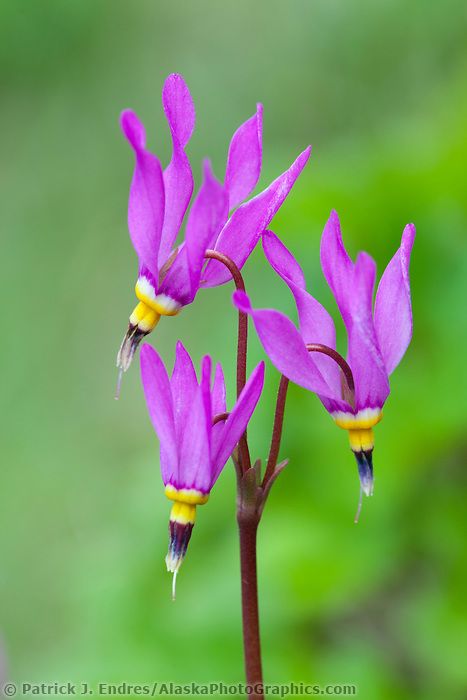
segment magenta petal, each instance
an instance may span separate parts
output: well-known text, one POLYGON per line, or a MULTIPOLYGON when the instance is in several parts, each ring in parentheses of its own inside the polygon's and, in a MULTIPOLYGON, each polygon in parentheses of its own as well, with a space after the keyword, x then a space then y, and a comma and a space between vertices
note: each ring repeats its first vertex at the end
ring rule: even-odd
POLYGON ((229 194, 229 211, 235 207, 248 197, 256 185, 261 171, 262 157, 262 121, 263 109, 262 105, 258 103, 256 113, 238 128, 232 138, 229 148, 225 179, 225 187, 229 194))
MULTIPOLYGON (((310 294, 306 291, 303 273, 297 261, 291 253, 274 233, 266 230, 262 236, 264 252, 273 269, 279 274, 289 287, 294 297, 298 312, 300 324, 300 333, 305 343, 319 343, 335 349, 336 337, 333 319, 322 305, 310 294)), ((334 361, 324 354, 317 353, 313 355, 313 360, 328 384, 332 388, 336 395, 340 395, 341 389, 341 380, 339 367, 334 361)))
POLYGON ((304 289, 306 288, 305 278, 302 270, 296 259, 277 236, 271 231, 268 230, 263 232, 262 240, 264 252, 267 259, 270 264, 279 276, 288 284, 290 281, 304 289))
POLYGON ((188 88, 182 76, 178 74, 172 74, 167 77, 163 87, 162 96, 163 107, 173 136, 178 140, 183 149, 190 139, 194 129, 196 117, 194 103, 188 88))
POLYGON ((336 394, 336 390, 329 386, 317 366, 314 356, 306 350, 305 343, 295 326, 284 314, 272 309, 253 309, 247 295, 243 292, 238 291, 233 294, 233 301, 236 307, 253 318, 257 333, 265 351, 272 363, 278 370, 292 381, 309 390, 339 401, 341 393, 336 394))
POLYGON ((181 225, 193 191, 193 179, 190 163, 185 153, 184 149, 193 131, 195 120, 195 113, 192 98, 182 77, 173 73, 166 80, 162 93, 164 110, 170 127, 173 144, 172 160, 164 172, 165 200, 165 213, 158 259, 159 268, 163 266, 169 256, 181 225))
POLYGON ((228 418, 222 426, 222 430, 215 434, 215 444, 213 444, 212 461, 212 483, 214 484, 245 430, 261 394, 264 382, 264 364, 262 361, 252 373, 238 399, 228 418))
POLYGON ((378 342, 385 364, 387 373, 391 374, 402 358, 411 340, 413 327, 409 273, 410 257, 415 235, 415 227, 412 223, 405 227, 402 237, 401 245, 389 263, 380 281, 376 296, 374 314, 374 321, 378 342))
POLYGON ((209 442, 209 436, 207 430, 205 409, 202 388, 198 387, 188 413, 180 450, 179 467, 179 488, 194 488, 208 493, 211 486, 211 468, 209 442))
POLYGON ((171 388, 173 400, 175 428, 176 429, 177 445, 181 445, 183 435, 185 431, 187 417, 195 394, 198 388, 198 384, 195 370, 190 356, 180 341, 178 341, 176 347, 176 356, 171 381, 171 388))
MULTIPOLYGON (((333 319, 327 311, 311 294, 290 282, 289 286, 294 296, 298 312, 300 327, 300 334, 305 344, 316 343, 335 349, 336 345, 336 333, 333 319)), ((314 362, 335 396, 341 396, 341 372, 336 362, 326 355, 317 352, 312 354, 314 362)))
POLYGON ((219 414, 226 412, 226 392, 224 376, 221 364, 219 362, 216 366, 213 388, 212 389, 212 416, 214 417, 219 414))
POLYGON ((190 211, 186 230, 185 241, 160 287, 160 291, 183 304, 191 303, 197 292, 206 249, 211 245, 212 241, 217 235, 227 215, 227 196, 223 187, 213 175, 208 160, 204 164, 204 180, 190 211))
POLYGON ((169 257, 181 226, 193 191, 193 178, 190 164, 188 159, 178 142, 174 138, 173 145, 173 152, 171 161, 163 175, 165 191, 165 213, 158 259, 159 269, 163 266, 169 257))
POLYGON ((185 243, 187 251, 191 278, 193 298, 198 288, 201 271, 205 260, 204 256, 207 249, 212 246, 228 216, 228 203, 227 194, 223 186, 213 175, 210 163, 207 159, 203 165, 203 183, 193 204, 188 219, 185 238, 185 243))
POLYGON ((321 263, 324 275, 332 291, 345 322, 349 314, 349 305, 350 301, 354 296, 353 291, 353 273, 354 265, 347 252, 343 243, 339 219, 336 212, 332 211, 324 229, 321 240, 321 263))
POLYGON ((130 189, 128 212, 128 223, 131 240, 139 258, 140 266, 145 266, 157 281, 158 275, 158 254, 164 215, 164 187, 162 171, 159 161, 155 156, 147 151, 145 147, 146 140, 144 127, 134 112, 127 110, 121 114, 121 127, 124 134, 134 151, 135 155, 135 168, 130 189))
POLYGON ((376 265, 372 258, 365 253, 360 253, 355 264, 352 287, 353 291, 350 307, 350 317, 346 322, 348 337, 348 361, 354 375, 355 387, 355 407, 357 411, 366 408, 381 408, 389 393, 388 377, 378 345, 372 315, 372 300, 376 270, 376 265))
POLYGON ((176 257, 162 282, 159 287, 159 293, 167 295, 182 306, 184 306, 192 302, 193 298, 191 290, 191 278, 186 247, 183 243, 178 249, 176 257))
POLYGON ((355 264, 350 259, 343 243, 339 221, 336 213, 332 212, 323 233, 321 243, 321 261, 324 274, 333 293, 342 316, 348 333, 348 361, 353 373, 355 382, 355 410, 366 408, 381 408, 389 393, 388 378, 378 344, 374 327, 372 309, 372 300, 376 270, 375 264, 371 257, 365 253, 360 253, 355 264))
POLYGON ((163 363, 157 352, 149 344, 144 344, 141 350, 140 357, 141 375, 144 392, 150 417, 160 442, 161 448, 161 464, 162 478, 165 484, 178 477, 178 460, 176 444, 176 436, 172 395, 169 379, 163 363))
MULTIPOLYGON (((266 257, 273 268, 288 285, 294 296, 300 320, 300 332, 305 343, 320 343, 335 349, 335 329, 333 319, 326 310, 312 295, 307 292, 303 273, 298 263, 291 253, 274 233, 267 230, 263 235, 263 246, 266 257)), ((336 364, 332 362, 333 370, 338 370, 336 364)), ((316 361, 322 358, 317 357, 316 361)))
MULTIPOLYGON (((231 258, 241 268, 255 247, 259 237, 268 225, 282 204, 308 160, 311 151, 310 147, 301 153, 288 170, 281 175, 265 190, 255 197, 238 208, 226 224, 220 234, 214 248, 231 258)), ((206 267, 203 273, 203 286, 211 287, 225 283, 231 279, 230 274, 221 263, 211 260, 206 267)))
POLYGON ((201 380, 200 384, 203 401, 206 425, 206 432, 208 437, 209 447, 211 443, 212 421, 213 413, 212 411, 211 382, 212 362, 210 356, 204 356, 202 361, 201 370, 201 380))

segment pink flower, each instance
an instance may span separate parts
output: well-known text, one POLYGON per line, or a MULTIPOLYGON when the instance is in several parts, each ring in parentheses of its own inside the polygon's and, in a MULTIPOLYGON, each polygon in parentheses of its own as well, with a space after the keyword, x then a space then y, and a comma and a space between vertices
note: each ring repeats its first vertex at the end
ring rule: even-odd
POLYGON ((201 380, 198 382, 192 361, 182 342, 177 342, 174 370, 170 379, 158 353, 148 344, 143 345, 141 352, 141 376, 149 414, 160 443, 160 460, 162 477, 167 497, 174 502, 170 517, 170 542, 166 561, 169 572, 177 573, 185 554, 195 520, 196 506, 206 503, 212 488, 245 430, 261 394, 264 380, 264 363, 260 363, 253 372, 229 415, 213 425, 213 419, 226 411, 225 385, 221 364, 216 365, 214 381, 211 387, 211 358, 207 356, 203 358, 201 369, 201 380))
POLYGON ((268 231, 263 236, 264 251, 271 265, 288 285, 295 299, 300 323, 300 330, 282 313, 269 309, 254 309, 245 293, 236 291, 233 301, 237 307, 251 316, 266 353, 278 370, 292 381, 317 394, 338 425, 349 431, 350 444, 357 460, 363 493, 371 495, 373 487, 372 451, 374 446, 373 427, 382 419, 382 409, 389 392, 389 377, 401 360, 412 338, 412 314, 409 277, 409 262, 416 229, 412 223, 405 227, 400 246, 386 268, 380 280, 373 309, 373 295, 376 271, 375 261, 366 253, 360 253, 354 264, 343 245, 338 216, 332 211, 321 238, 321 263, 324 275, 333 293, 347 330, 348 344, 347 361, 353 375, 354 387, 349 387, 337 363, 327 355, 307 352, 306 344, 317 343, 336 349, 336 336, 333 320, 323 306, 307 292, 303 272, 294 257, 274 234, 268 231))
POLYGON ((262 162, 262 105, 258 105, 255 114, 239 127, 233 136, 229 148, 224 183, 219 182, 213 174, 208 159, 203 164, 203 182, 188 215, 184 241, 177 247, 175 242, 190 201, 193 189, 193 180, 190 164, 185 150, 195 126, 195 109, 188 89, 181 75, 173 74, 166 79, 162 94, 163 106, 171 132, 173 147, 172 160, 163 172, 158 158, 146 149, 146 136, 144 127, 134 112, 127 110, 121 115, 121 128, 135 155, 135 168, 129 196, 128 221, 130 236, 139 260, 139 271, 136 287, 136 295, 139 302, 130 317, 129 327, 116 360, 121 372, 128 370, 138 344, 144 336, 153 330, 162 315, 171 316, 193 301, 199 288, 219 285, 231 280, 230 274, 218 261, 210 260, 206 265, 205 254, 207 249, 213 249, 227 255, 241 268, 254 248, 260 236, 280 207, 309 158, 311 148, 302 152, 291 166, 262 192, 242 205, 258 183, 262 162))

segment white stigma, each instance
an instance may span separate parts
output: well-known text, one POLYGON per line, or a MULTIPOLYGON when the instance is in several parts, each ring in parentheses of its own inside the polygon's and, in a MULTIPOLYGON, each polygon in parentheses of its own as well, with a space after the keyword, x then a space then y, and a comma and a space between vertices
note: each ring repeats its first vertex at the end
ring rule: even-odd
POLYGON ((178 571, 179 570, 175 570, 173 573, 172 586, 172 601, 175 601, 176 597, 176 579, 178 571))
POLYGON ((116 390, 115 396, 115 400, 118 400, 120 396, 122 379, 123 375, 123 371, 124 371, 122 367, 119 367, 116 390))
POLYGON ((356 525, 359 521, 359 518, 361 513, 363 497, 363 490, 362 486, 360 486, 359 499, 357 510, 356 514, 355 515, 354 522, 356 525))

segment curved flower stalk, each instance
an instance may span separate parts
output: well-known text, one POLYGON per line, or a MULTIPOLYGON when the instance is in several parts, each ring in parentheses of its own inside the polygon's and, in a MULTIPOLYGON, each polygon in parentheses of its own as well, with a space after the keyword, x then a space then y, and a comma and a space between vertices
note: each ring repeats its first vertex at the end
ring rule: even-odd
POLYGON ((130 236, 139 260, 139 272, 135 289, 138 302, 130 317, 128 329, 118 353, 119 383, 123 372, 128 369, 141 339, 153 330, 162 316, 173 316, 193 301, 199 288, 220 285, 232 279, 229 273, 217 260, 211 260, 205 265, 205 251, 211 248, 230 257, 240 269, 254 248, 260 236, 280 207, 309 158, 311 148, 304 150, 289 168, 256 197, 242 204, 257 184, 262 165, 262 105, 258 104, 256 113, 237 129, 230 142, 224 184, 220 183, 213 175, 209 161, 204 161, 202 185, 192 204, 186 225, 185 239, 178 247, 174 245, 190 201, 193 189, 192 171, 185 149, 191 137, 195 124, 195 109, 188 89, 181 75, 171 74, 164 83, 162 101, 174 145, 171 162, 163 173, 159 160, 146 149, 146 136, 144 127, 134 112, 127 110, 121 115, 121 128, 135 155, 135 168, 129 196, 128 221, 130 236))
POLYGON ((260 363, 252 373, 231 412, 226 414, 225 384, 221 364, 216 367, 214 381, 211 387, 211 358, 207 356, 203 358, 201 369, 201 379, 198 383, 192 360, 182 343, 178 341, 173 372, 169 378, 159 354, 148 344, 143 345, 141 353, 141 376, 149 414, 160 442, 160 456, 162 479, 165 486, 165 495, 173 502, 169 526, 170 540, 166 562, 168 571, 174 574, 174 592, 176 576, 185 555, 195 521, 196 507, 206 503, 212 488, 244 432, 261 394, 264 380, 264 363, 260 363))
POLYGON ((234 304, 242 311, 251 315, 266 353, 278 370, 290 380, 317 394, 338 426, 348 431, 352 450, 357 461, 362 492, 369 497, 373 491, 373 471, 372 454, 374 445, 373 428, 382 418, 382 409, 389 392, 389 376, 400 362, 412 338, 412 316, 409 277, 409 261, 416 230, 413 224, 406 225, 403 233, 401 245, 386 268, 379 283, 373 310, 373 297, 376 269, 375 261, 365 252, 359 254, 355 262, 351 260, 343 244, 338 216, 332 212, 323 233, 321 243, 321 261, 323 272, 335 298, 346 328, 348 339, 347 362, 351 372, 350 379, 344 377, 341 368, 348 365, 335 351, 336 338, 333 320, 324 307, 307 292, 303 272, 290 252, 271 231, 263 234, 264 251, 269 262, 290 288, 297 306, 300 330, 283 314, 275 310, 253 308, 247 295, 240 291, 234 293, 234 304), (323 344, 318 347, 306 347, 311 343, 323 344), (319 349, 320 354, 311 353, 307 350, 319 349))

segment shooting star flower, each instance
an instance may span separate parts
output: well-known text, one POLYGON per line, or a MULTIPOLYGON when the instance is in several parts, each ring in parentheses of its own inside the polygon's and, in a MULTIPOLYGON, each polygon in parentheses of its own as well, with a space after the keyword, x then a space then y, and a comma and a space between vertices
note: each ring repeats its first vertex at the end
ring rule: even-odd
POLYGON ((139 272, 135 290, 139 302, 131 314, 128 329, 116 358, 119 371, 118 394, 122 373, 126 371, 142 338, 153 330, 162 316, 173 316, 193 301, 200 287, 216 286, 231 280, 231 274, 216 260, 205 261, 206 250, 213 249, 229 257, 241 268, 254 248, 260 236, 282 204, 309 158, 311 148, 304 150, 289 168, 258 195, 242 204, 256 186, 260 174, 262 161, 262 106, 258 104, 256 113, 237 129, 230 142, 224 184, 220 183, 213 175, 209 161, 204 162, 202 184, 188 215, 184 241, 178 247, 174 245, 192 195, 193 179, 190 164, 185 150, 195 126, 195 109, 188 89, 181 75, 172 74, 166 79, 162 94, 163 105, 172 136, 173 150, 171 162, 163 173, 159 160, 146 149, 146 137, 144 127, 134 112, 128 110, 122 113, 121 128, 135 155, 135 168, 129 196, 128 221, 130 236, 139 260, 139 272))
POLYGON ((237 307, 251 316, 266 353, 279 371, 292 381, 317 394, 337 425, 348 431, 352 450, 357 460, 361 490, 367 496, 373 493, 373 470, 372 455, 374 444, 373 427, 382 419, 382 409, 389 393, 389 377, 401 360, 412 338, 412 315, 409 276, 409 262, 416 229, 412 223, 405 227, 400 247, 389 263, 380 280, 373 310, 373 297, 376 269, 375 261, 363 251, 353 263, 343 244, 338 216, 332 212, 323 233, 321 243, 321 263, 324 275, 334 295, 346 328, 348 340, 347 365, 336 351, 336 334, 332 318, 322 305, 307 292, 303 273, 297 261, 277 237, 270 231, 263 233, 264 252, 271 265, 287 284, 293 294, 298 311, 300 330, 284 315, 276 310, 254 309, 245 293, 235 291, 234 302, 237 307), (327 354, 309 353, 306 346, 315 342, 332 350, 327 354), (342 367, 349 369, 345 378, 342 367))
POLYGON ((176 576, 185 555, 195 521, 196 507, 207 502, 210 492, 244 432, 261 394, 264 380, 264 363, 260 363, 252 373, 231 412, 213 424, 213 419, 226 411, 225 383, 220 363, 216 367, 214 381, 211 388, 211 357, 203 357, 199 384, 191 358, 180 341, 176 348, 176 357, 173 372, 170 379, 158 353, 148 344, 143 345, 141 352, 141 373, 143 386, 150 417, 160 442, 160 458, 162 478, 166 496, 173 502, 169 525, 169 546, 166 562, 168 571, 174 574, 173 580, 174 592, 176 576))

